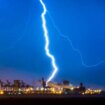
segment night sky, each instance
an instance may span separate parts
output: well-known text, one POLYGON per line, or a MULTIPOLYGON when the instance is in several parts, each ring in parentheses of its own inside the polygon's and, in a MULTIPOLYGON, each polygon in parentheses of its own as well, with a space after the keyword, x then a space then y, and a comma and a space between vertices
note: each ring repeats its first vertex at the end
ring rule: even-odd
MULTIPOLYGON (((105 60, 105 0, 43 0, 48 10, 46 17, 47 26, 49 34, 50 44, 50 52, 55 56, 56 60, 59 70, 56 75, 53 81, 61 81, 65 79, 69 80, 72 84, 76 85, 82 82, 87 86, 94 87, 100 87, 105 89, 105 63, 101 63, 101 64, 94 67, 88 68, 83 66, 80 55, 75 51, 73 49, 70 44, 65 38, 61 37, 58 31, 54 26, 52 22, 52 19, 63 35, 68 36, 72 41, 74 47, 78 49, 81 53, 83 58, 83 62, 88 65, 93 65, 105 60)), ((43 76, 46 80, 52 72, 52 66, 50 60, 46 55, 44 50, 45 42, 43 34, 41 15, 43 9, 39 1, 40 0, 0 0, 0 79, 4 80, 9 79, 11 80, 16 79, 22 79, 30 82, 37 79, 41 79, 43 76)))

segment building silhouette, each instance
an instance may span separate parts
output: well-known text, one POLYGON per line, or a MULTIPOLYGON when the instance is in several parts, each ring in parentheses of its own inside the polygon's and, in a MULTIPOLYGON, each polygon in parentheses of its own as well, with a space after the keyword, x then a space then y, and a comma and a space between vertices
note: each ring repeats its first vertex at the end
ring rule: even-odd
POLYGON ((42 87, 45 88, 46 88, 46 80, 45 82, 44 78, 42 78, 42 87))

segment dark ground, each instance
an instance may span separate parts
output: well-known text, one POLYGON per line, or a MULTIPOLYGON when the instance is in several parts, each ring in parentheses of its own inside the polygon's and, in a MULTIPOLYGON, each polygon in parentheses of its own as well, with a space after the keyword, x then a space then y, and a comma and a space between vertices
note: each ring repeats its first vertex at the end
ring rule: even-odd
POLYGON ((65 105, 70 105, 68 104, 73 105, 95 105, 93 104, 101 105, 105 105, 105 96, 96 96, 98 95, 94 96, 73 96, 65 95, 67 96, 63 95, 32 95, 24 96, 26 95, 22 96, 24 95, 19 96, 17 95, 15 96, 0 96, 0 105, 6 104, 9 105, 13 104, 14 105, 27 105, 25 104, 30 105, 38 105, 42 104, 44 105, 48 104, 49 105, 53 105, 57 104, 60 105, 64 104, 65 105))

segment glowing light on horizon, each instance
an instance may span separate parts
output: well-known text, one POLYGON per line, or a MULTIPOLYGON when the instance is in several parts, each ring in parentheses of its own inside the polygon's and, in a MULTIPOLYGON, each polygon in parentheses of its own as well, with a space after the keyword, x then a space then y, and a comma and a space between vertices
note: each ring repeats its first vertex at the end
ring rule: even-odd
POLYGON ((51 60, 53 68, 53 72, 49 78, 48 77, 47 83, 51 81, 54 77, 58 70, 58 68, 55 62, 55 60, 54 56, 50 53, 49 48, 49 43, 48 30, 47 29, 45 16, 47 11, 46 7, 43 1, 44 0, 40 0, 40 2, 43 8, 43 13, 41 15, 42 21, 42 25, 44 33, 45 43, 45 48, 46 54, 51 60))

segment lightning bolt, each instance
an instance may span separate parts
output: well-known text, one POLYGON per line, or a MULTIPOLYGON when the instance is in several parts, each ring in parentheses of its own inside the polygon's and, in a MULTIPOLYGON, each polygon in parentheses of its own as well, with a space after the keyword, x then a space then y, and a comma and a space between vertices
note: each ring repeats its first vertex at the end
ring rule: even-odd
POLYGON ((68 36, 63 34, 57 26, 54 21, 54 20, 51 15, 49 11, 48 10, 48 15, 54 27, 58 33, 60 37, 61 37, 67 40, 74 51, 77 52, 81 59, 81 62, 84 67, 89 68, 95 67, 100 65, 101 64, 105 63, 105 60, 103 60, 95 64, 91 65, 86 64, 83 58, 81 51, 78 49, 74 47, 76 46, 74 46, 72 41, 68 36))
POLYGON ((46 83, 50 82, 54 77, 56 74, 58 70, 58 68, 56 64, 55 59, 53 55, 53 54, 50 53, 49 48, 49 43, 48 30, 47 29, 45 16, 47 11, 46 7, 43 1, 44 0, 40 0, 40 2, 43 8, 43 13, 41 15, 42 21, 42 25, 44 33, 45 43, 45 50, 46 54, 51 60, 53 68, 53 72, 49 78, 48 79, 46 83))

